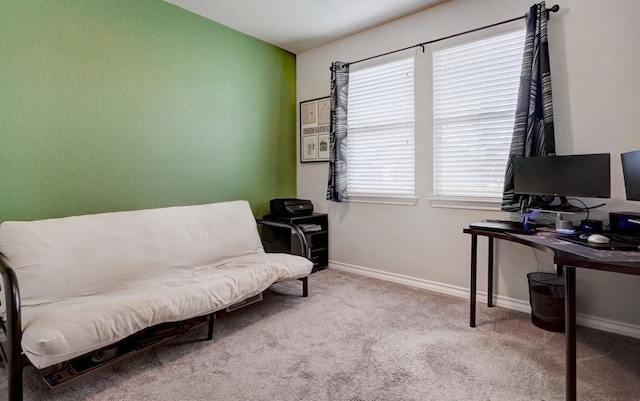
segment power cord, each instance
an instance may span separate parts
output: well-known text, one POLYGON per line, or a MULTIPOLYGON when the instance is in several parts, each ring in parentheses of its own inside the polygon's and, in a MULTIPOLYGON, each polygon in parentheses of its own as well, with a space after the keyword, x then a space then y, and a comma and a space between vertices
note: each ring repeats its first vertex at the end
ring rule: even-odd
MULTIPOLYGON (((587 214, 586 215, 585 220, 588 220, 590 215, 590 208, 581 200, 577 198, 570 198, 566 200, 568 201, 570 200, 574 200, 582 204, 583 208, 583 211, 586 211, 587 214)), ((597 207, 599 207, 603 205, 598 205, 597 207)), ((596 208, 594 207, 592 207, 592 208, 596 208)))

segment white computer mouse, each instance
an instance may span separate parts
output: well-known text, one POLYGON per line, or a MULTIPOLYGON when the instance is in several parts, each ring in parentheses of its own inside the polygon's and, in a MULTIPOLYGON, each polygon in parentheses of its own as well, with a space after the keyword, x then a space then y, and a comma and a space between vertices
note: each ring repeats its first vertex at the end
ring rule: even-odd
POLYGON ((605 244, 610 242, 609 238, 603 235, 599 234, 593 234, 588 237, 587 241, 593 243, 605 244))

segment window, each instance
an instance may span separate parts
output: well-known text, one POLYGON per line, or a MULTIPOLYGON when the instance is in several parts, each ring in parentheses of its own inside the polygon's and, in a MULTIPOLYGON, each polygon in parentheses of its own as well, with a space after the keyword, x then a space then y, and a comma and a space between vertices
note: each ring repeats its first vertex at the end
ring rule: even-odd
POLYGON ((483 30, 482 37, 466 35, 463 40, 439 46, 433 50, 433 194, 435 199, 501 202, 505 170, 511 142, 520 77, 525 31, 522 21, 494 30, 483 30))
POLYGON ((348 131, 347 176, 349 200, 400 203, 415 203, 415 187, 414 88, 414 60, 413 53, 409 56, 405 54, 364 66, 355 65, 351 67, 349 78, 348 115, 348 131))

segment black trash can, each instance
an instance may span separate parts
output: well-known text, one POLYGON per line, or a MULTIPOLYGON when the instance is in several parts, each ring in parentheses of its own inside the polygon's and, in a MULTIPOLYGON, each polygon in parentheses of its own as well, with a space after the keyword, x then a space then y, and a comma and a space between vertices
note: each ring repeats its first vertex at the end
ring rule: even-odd
POLYGON ((531 317, 534 325, 545 330, 556 332, 565 332, 565 292, 564 277, 552 273, 536 272, 527 274, 529 285, 530 302, 532 310, 531 317))

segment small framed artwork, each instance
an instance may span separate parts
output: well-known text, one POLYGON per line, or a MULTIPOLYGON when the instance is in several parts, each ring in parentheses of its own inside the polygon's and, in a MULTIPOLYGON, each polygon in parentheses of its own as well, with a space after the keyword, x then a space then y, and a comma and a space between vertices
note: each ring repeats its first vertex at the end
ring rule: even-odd
POLYGON ((302 137, 302 147, 301 162, 315 161, 319 160, 318 159, 318 142, 317 144, 318 136, 316 135, 308 135, 302 137))
POLYGON ((330 118, 330 97, 324 97, 300 102, 300 162, 321 162, 329 160, 330 118))
POLYGON ((325 133, 327 134, 319 134, 318 137, 318 159, 323 160, 329 160, 330 154, 329 150, 330 148, 330 137, 329 133, 325 133))

